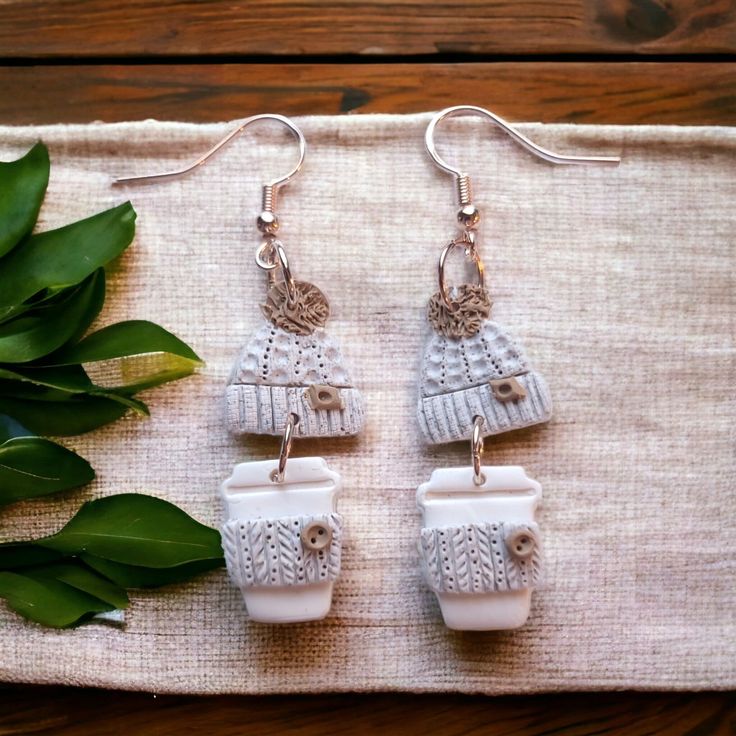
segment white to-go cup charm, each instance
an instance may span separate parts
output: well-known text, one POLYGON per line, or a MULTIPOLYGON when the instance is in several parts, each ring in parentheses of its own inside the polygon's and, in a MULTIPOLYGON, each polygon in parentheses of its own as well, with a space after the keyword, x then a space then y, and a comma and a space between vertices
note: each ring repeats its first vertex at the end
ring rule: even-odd
POLYGON ((286 474, 278 481, 279 460, 243 463, 235 466, 231 476, 220 486, 228 517, 222 527, 223 545, 229 576, 242 593, 248 614, 253 621, 268 623, 287 623, 323 619, 330 611, 334 581, 339 576, 342 539, 342 520, 337 511, 337 497, 343 488, 340 475, 329 469, 323 457, 289 458, 286 474))
POLYGON ((445 624, 452 630, 496 630, 517 628, 524 624, 529 615, 532 589, 538 584, 541 574, 541 544, 535 514, 542 492, 541 485, 527 476, 523 468, 518 466, 479 466, 477 474, 473 467, 435 469, 428 481, 417 490, 417 504, 423 515, 423 526, 420 536, 420 558, 425 579, 437 596, 445 624))

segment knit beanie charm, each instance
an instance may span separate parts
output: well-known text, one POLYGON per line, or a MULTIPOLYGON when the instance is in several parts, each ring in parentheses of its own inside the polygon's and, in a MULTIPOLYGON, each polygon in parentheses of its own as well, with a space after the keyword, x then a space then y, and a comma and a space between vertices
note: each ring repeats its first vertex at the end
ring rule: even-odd
POLYGON ((483 434, 487 436, 529 426, 550 420, 552 407, 548 387, 543 377, 531 369, 523 349, 505 329, 490 318, 492 303, 483 285, 463 284, 452 289, 452 309, 438 292, 429 300, 428 319, 433 329, 425 348, 422 360, 418 417, 421 432, 428 443, 435 444, 468 438, 472 433, 475 416, 483 417, 483 434))
POLYGON ((236 435, 251 434, 282 435, 290 412, 299 416, 294 435, 305 437, 325 437, 348 436, 359 433, 363 425, 363 407, 360 392, 353 386, 338 345, 323 329, 330 312, 328 301, 317 287, 305 281, 295 281, 296 298, 290 301, 284 282, 274 283, 269 290, 262 311, 266 321, 245 345, 233 369, 226 394, 228 428, 236 435))

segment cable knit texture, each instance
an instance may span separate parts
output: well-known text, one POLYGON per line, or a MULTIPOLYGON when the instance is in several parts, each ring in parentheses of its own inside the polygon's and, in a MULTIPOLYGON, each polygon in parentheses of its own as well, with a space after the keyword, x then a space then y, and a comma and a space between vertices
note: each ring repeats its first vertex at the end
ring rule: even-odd
POLYGON ((495 321, 486 321, 475 335, 461 339, 446 337, 433 331, 425 346, 421 374, 420 395, 424 397, 447 393, 486 383, 493 379, 504 378, 526 372, 529 367, 520 345, 495 321))
POLYGON ((233 369, 226 393, 227 425, 235 435, 260 434, 279 435, 283 433, 289 413, 294 411, 300 418, 294 434, 302 437, 347 436, 359 433, 363 425, 363 404, 360 392, 352 386, 338 344, 320 329, 307 336, 288 332, 270 323, 261 326, 245 346, 233 369), (326 409, 313 407, 305 390, 311 384, 332 386, 339 389, 342 408, 326 409))
POLYGON ((351 382, 338 345, 321 329, 315 330, 311 335, 305 336, 287 332, 267 322, 260 327, 244 347, 233 369, 230 382, 234 384, 248 384, 294 386, 307 386, 311 384, 325 384, 337 387, 349 387, 351 382))
POLYGON ((484 593, 532 588, 539 584, 541 577, 541 549, 538 525, 534 523, 522 524, 500 521, 451 527, 421 529, 420 544, 421 565, 425 579, 432 590, 437 593, 484 593), (530 555, 519 556, 507 541, 520 532, 525 532, 533 541, 533 549, 530 555))
POLYGON ((433 332, 425 346, 422 364, 418 416, 419 425, 425 440, 433 444, 469 438, 472 432, 474 416, 478 415, 484 418, 482 432, 486 436, 529 426, 549 420, 552 410, 552 404, 547 383, 541 375, 531 371, 521 346, 497 323, 489 320, 471 337, 456 339, 433 332), (525 390, 525 397, 508 401, 500 401, 494 394, 488 382, 513 376, 525 390))
POLYGON ((292 516, 275 519, 229 520, 222 527, 223 546, 229 575, 233 583, 240 587, 305 585, 336 580, 339 574, 342 544, 342 519, 338 513, 317 516, 292 516), (324 523, 333 532, 330 544, 326 549, 317 551, 306 548, 301 539, 301 531, 314 521, 324 523))

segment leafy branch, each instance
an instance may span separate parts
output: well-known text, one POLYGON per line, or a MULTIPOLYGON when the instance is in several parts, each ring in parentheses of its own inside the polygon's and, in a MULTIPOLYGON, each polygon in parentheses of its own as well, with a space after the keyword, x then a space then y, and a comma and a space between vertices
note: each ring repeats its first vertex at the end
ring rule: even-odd
MULTIPOLYGON (((33 233, 48 184, 50 164, 47 148, 39 142, 18 160, 0 164, 0 506, 76 488, 94 479, 94 471, 86 460, 45 437, 80 435, 116 420, 129 411, 148 416, 148 406, 135 395, 142 391, 192 374, 202 362, 189 346, 159 325, 141 320, 122 321, 87 334, 103 308, 106 294, 105 266, 122 254, 134 239, 136 213, 129 202, 54 230, 33 233)), ((152 587, 178 581, 222 564, 219 535, 165 501, 144 495, 122 494, 87 503, 60 533, 38 541, 0 544, 0 596, 21 615, 48 626, 68 626, 127 604, 126 587, 152 587)))
POLYGON ((126 588, 150 588, 186 580, 195 575, 224 565, 219 532, 199 523, 171 503, 144 494, 119 494, 85 503, 71 520, 55 535, 31 541, 0 544, 0 594, 12 609, 27 618, 47 626, 61 628, 72 626, 103 613, 128 607, 129 601, 126 588))
MULTIPOLYGON (((48 183, 50 165, 47 149, 39 142, 20 160, 0 164, 0 368, 0 412, 10 415, 36 434, 67 436, 87 432, 117 419, 129 410, 148 415, 148 407, 134 394, 190 374, 202 363, 196 354, 176 336, 152 322, 137 320, 113 324, 84 337, 103 307, 105 296, 105 266, 123 252, 134 238, 136 214, 129 202, 57 229, 39 233, 32 233, 48 183)), ((0 487, 0 503, 5 494, 0 487)))

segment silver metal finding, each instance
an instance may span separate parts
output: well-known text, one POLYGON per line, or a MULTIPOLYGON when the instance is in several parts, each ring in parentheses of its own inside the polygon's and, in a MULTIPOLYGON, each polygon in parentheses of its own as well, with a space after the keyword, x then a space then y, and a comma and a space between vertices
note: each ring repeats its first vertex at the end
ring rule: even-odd
POLYGON ((449 310, 456 311, 459 305, 451 299, 449 291, 447 287, 445 276, 445 265, 448 255, 456 248, 465 248, 466 256, 471 259, 476 267, 479 286, 484 287, 484 264, 476 250, 474 239, 471 246, 463 237, 454 240, 447 244, 440 254, 438 265, 438 272, 439 290, 443 301, 449 310))
POLYGON ((186 174, 204 164, 215 154, 243 132, 251 124, 261 120, 274 120, 283 124, 292 132, 298 141, 299 151, 299 159, 295 166, 285 175, 272 181, 264 186, 263 201, 264 209, 273 212, 275 193, 277 189, 289 182, 300 170, 304 161, 306 149, 306 141, 302 132, 290 119, 282 115, 267 113, 252 116, 243 120, 218 143, 192 163, 179 169, 152 174, 123 177, 115 178, 114 184, 174 178, 186 174))
POLYGON ((269 273, 269 281, 274 283, 273 270, 279 268, 286 287, 286 293, 288 302, 290 306, 296 304, 298 297, 298 293, 295 281, 291 272, 286 251, 281 241, 272 236, 267 236, 256 251, 255 260, 258 266, 269 273))
POLYGON ((277 470, 272 471, 271 476, 271 480, 276 483, 281 483, 284 481, 286 465, 290 455, 292 446, 294 430, 299 422, 299 416, 292 412, 288 415, 280 450, 277 470))
POLYGON ((471 442, 471 452, 473 471, 473 481, 476 486, 480 486, 484 484, 486 479, 481 469, 482 456, 484 449, 484 442, 481 430, 484 423, 484 418, 479 415, 475 415, 473 422, 473 428, 471 442))
POLYGON ((273 120, 285 125, 298 141, 299 158, 295 166, 285 175, 263 185, 262 198, 262 210, 255 221, 259 230, 266 237, 256 251, 255 259, 258 266, 269 273, 280 266, 286 287, 289 304, 294 306, 298 296, 294 280, 289 267, 285 249, 282 243, 274 238, 279 228, 279 222, 275 209, 278 190, 292 179, 300 170, 303 164, 306 151, 306 141, 301 129, 287 117, 277 114, 266 113, 252 116, 243 120, 219 142, 192 163, 179 169, 152 174, 116 178, 113 183, 117 184, 174 178, 186 174, 203 165, 215 154, 243 132, 250 124, 264 120, 273 120))
POLYGON ((441 111, 434 116, 427 127, 425 135, 425 146, 428 153, 438 167, 456 177, 460 205, 470 204, 471 194, 470 181, 467 174, 445 162, 440 156, 437 151, 434 138, 437 125, 446 118, 458 115, 479 115, 485 117, 505 132, 517 143, 538 157, 554 164, 563 165, 619 165, 620 157, 580 156, 559 154, 536 144, 517 130, 501 117, 484 108, 470 105, 459 105, 447 108, 441 111))
POLYGON ((276 252, 274 246, 276 238, 272 236, 267 236, 256 250, 255 257, 256 264, 263 270, 270 272, 277 268, 279 264, 277 260, 276 252))
POLYGON ((275 250, 283 279, 286 286, 287 301, 292 306, 296 304, 298 295, 296 285, 290 269, 286 252, 281 242, 277 240, 274 243, 275 250))

